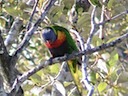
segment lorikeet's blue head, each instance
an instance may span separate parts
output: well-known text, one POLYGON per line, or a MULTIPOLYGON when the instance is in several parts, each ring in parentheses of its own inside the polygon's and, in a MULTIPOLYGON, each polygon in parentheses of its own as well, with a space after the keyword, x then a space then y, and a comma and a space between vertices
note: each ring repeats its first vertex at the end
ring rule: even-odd
POLYGON ((42 35, 44 42, 48 42, 46 41, 50 42, 54 42, 57 38, 57 35, 56 34, 52 28, 47 27, 42 30, 42 35))

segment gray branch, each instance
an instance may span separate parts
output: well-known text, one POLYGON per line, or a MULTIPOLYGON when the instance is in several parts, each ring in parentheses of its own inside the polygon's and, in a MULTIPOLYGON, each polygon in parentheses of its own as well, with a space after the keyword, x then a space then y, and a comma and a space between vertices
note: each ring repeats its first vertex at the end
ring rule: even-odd
MULTIPOLYGON (((36 10, 39 0, 35 0, 36 3, 34 5, 33 10, 29 19, 29 21, 26 28, 28 32, 29 28, 30 29, 33 18, 34 14, 35 14, 36 10)), ((32 1, 34 0, 30 0, 32 1)))
POLYGON ((117 39, 109 43, 100 45, 100 46, 86 50, 80 52, 74 53, 70 55, 66 55, 62 57, 59 57, 47 60, 43 62, 37 66, 33 69, 32 69, 25 73, 23 75, 16 79, 14 85, 13 85, 11 93, 13 93, 11 94, 15 93, 16 89, 17 91, 18 89, 22 83, 35 73, 42 69, 42 68, 46 68, 44 67, 51 65, 55 63, 61 62, 69 60, 73 58, 80 57, 86 54, 87 56, 87 54, 91 54, 98 51, 104 50, 108 48, 113 47, 117 44, 118 44, 124 40, 124 39, 128 38, 128 31, 127 33, 123 35, 117 39))
POLYGON ((121 13, 109 19, 104 21, 97 24, 98 26, 103 25, 104 25, 104 24, 116 19, 117 18, 121 17, 120 16, 128 14, 128 10, 124 11, 121 13))
POLYGON ((4 42, 5 46, 7 46, 8 50, 11 46, 13 42, 14 44, 14 42, 17 36, 18 38, 20 30, 20 29, 23 24, 23 22, 24 21, 20 20, 21 19, 17 17, 14 21, 12 25, 8 35, 4 42))

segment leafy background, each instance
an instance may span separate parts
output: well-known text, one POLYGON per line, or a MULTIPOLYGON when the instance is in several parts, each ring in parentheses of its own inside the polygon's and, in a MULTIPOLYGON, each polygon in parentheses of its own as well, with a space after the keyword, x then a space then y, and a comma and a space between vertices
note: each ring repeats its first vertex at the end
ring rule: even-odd
MULTIPOLYGON (((96 96, 127 96, 128 86, 128 41, 125 41, 120 44, 112 48, 98 52, 89 55, 89 62, 88 69, 90 81, 93 85, 95 89, 93 95, 96 96)), ((74 3, 74 0, 58 0, 62 2, 61 3, 56 5, 51 8, 47 16, 47 24, 46 22, 42 22, 38 29, 33 36, 30 41, 30 45, 22 52, 22 54, 19 59, 16 66, 21 73, 27 72, 29 70, 33 68, 38 64, 43 61, 49 59, 50 55, 48 51, 43 44, 41 39, 40 36, 40 32, 44 26, 50 25, 51 24, 55 24, 60 25, 68 29, 72 28, 69 22, 68 17, 69 19, 68 13, 71 9, 74 3)), ((16 50, 17 46, 22 40, 25 33, 25 28, 29 19, 32 9, 33 3, 28 2, 28 0, 0 0, 0 28, 2 31, 2 35, 4 39, 6 38, 13 22, 16 17, 19 17, 22 21, 23 19, 23 24, 20 30, 20 32, 15 39, 15 42, 12 44, 10 50, 9 48, 9 53, 11 54, 16 50), (29 3, 28 5, 26 4, 29 3)), ((60 69, 61 65, 62 64, 55 64, 50 66, 49 66, 36 73, 27 80, 22 85, 25 95, 26 96, 47 96, 53 92, 55 93, 57 90, 53 90, 55 87, 53 83, 55 77, 58 73, 60 69)), ((125 15, 120 17, 105 24, 103 31, 104 31, 104 38, 100 39, 98 35, 98 30, 97 28, 97 33, 94 37, 92 42, 92 46, 94 47, 100 45, 104 43, 107 43, 116 39, 123 34, 127 32, 128 28, 128 15, 125 15)), ((89 35, 91 28, 90 19, 92 10, 92 6, 91 6, 86 10, 81 7, 78 7, 78 20, 76 24, 75 25, 77 29, 78 30, 85 41, 89 35)), ((108 2, 105 7, 106 7, 106 17, 110 18, 128 9, 128 0, 108 0, 108 2)), ((70 75, 67 71, 66 75, 62 75, 66 77, 65 78, 61 78, 61 80, 55 82, 56 86, 56 88, 62 94, 64 94, 67 90, 69 94, 70 92, 73 88, 72 86, 73 84, 71 81, 70 75)), ((45 0, 40 0, 38 6, 37 11, 32 22, 33 23, 35 22, 40 14, 42 5, 45 0)), ((95 19, 98 23, 100 21, 101 7, 98 7, 96 11, 96 15, 95 19)), ((87 95, 87 90, 83 89, 83 96, 87 95)), ((89 1, 93 1, 95 0, 91 0, 89 1)), ((72 96, 75 96, 75 92, 74 95, 72 96)))

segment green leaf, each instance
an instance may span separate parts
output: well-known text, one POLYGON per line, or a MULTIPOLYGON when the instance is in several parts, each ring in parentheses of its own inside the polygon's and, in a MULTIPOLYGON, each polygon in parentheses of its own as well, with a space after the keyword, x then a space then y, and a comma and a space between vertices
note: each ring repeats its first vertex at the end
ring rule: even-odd
POLYGON ((99 59, 97 65, 98 68, 103 72, 108 73, 107 63, 103 60, 101 59, 99 59))
POLYGON ((41 77, 37 74, 35 74, 30 77, 31 79, 34 83, 38 83, 42 82, 42 81, 41 77))
POLYGON ((4 8, 4 11, 12 16, 16 16, 14 17, 19 16, 22 14, 23 10, 19 10, 18 8, 14 7, 6 7, 8 8, 4 8))
POLYGON ((122 83, 127 82, 128 78, 128 72, 121 72, 119 76, 118 75, 117 84, 119 83, 122 83))
POLYGON ((105 43, 109 43, 117 39, 118 37, 117 38, 116 36, 111 38, 105 43))
POLYGON ((8 21, 5 17, 1 16, 0 17, 0 25, 1 27, 5 27, 6 22, 8 21))
POLYGON ((90 3, 95 6, 101 7, 102 6, 99 1, 100 0, 89 0, 90 3))
POLYGON ((104 82, 101 82, 98 86, 98 91, 101 92, 105 90, 107 86, 108 85, 104 82))
POLYGON ((63 95, 61 96, 66 96, 66 92, 65 88, 61 82, 57 81, 56 80, 53 86, 63 95))
POLYGON ((98 46, 102 44, 103 44, 103 40, 101 40, 98 36, 94 36, 92 42, 93 40, 93 44, 94 46, 98 46))
POLYGON ((55 65, 49 66, 49 68, 51 73, 53 74, 54 73, 58 73, 59 69, 59 65, 57 64, 53 64, 55 65))
POLYGON ((111 67, 115 65, 119 59, 119 57, 117 53, 115 53, 115 51, 111 53, 111 56, 109 62, 109 66, 111 67))
POLYGON ((110 56, 110 54, 106 52, 107 53, 105 53, 101 55, 104 60, 107 61, 109 60, 110 56))
POLYGON ((88 77, 90 82, 91 81, 94 85, 96 82, 96 72, 92 71, 92 73, 91 71, 88 77))
POLYGON ((106 94, 104 95, 109 96, 115 96, 114 93, 115 95, 115 90, 113 88, 109 88, 111 89, 108 89, 106 94))
POLYGON ((108 8, 112 8, 113 6, 113 4, 115 0, 109 0, 108 5, 107 3, 108 7, 108 8))

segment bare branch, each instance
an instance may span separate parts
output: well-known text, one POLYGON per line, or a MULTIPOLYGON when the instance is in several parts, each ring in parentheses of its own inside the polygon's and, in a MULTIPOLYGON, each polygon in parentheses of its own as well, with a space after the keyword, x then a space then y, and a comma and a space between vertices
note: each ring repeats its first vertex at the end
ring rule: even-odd
MULTIPOLYGON (((102 9, 100 18, 100 22, 104 22, 105 18, 105 13, 104 15, 105 11, 105 5, 102 5, 102 9)), ((104 30, 104 25, 100 25, 99 28, 99 38, 103 39, 104 35, 103 37, 104 32, 103 28, 104 30)), ((105 1, 104 0, 104 2, 105 2, 105 1)))
POLYGON ((90 46, 91 41, 96 31, 96 25, 95 18, 96 6, 93 6, 93 10, 91 16, 91 28, 92 26, 89 37, 88 38, 86 43, 86 47, 89 48, 90 46))
POLYGON ((102 28, 104 24, 116 19, 123 15, 124 15, 128 14, 128 10, 125 11, 117 15, 116 15, 113 17, 109 19, 104 21, 103 14, 104 14, 103 9, 104 11, 104 7, 102 8, 101 19, 100 23, 96 24, 94 18, 95 16, 96 6, 93 6, 93 10, 91 16, 91 26, 92 28, 91 29, 89 38, 87 40, 87 46, 90 44, 94 34, 95 34, 96 30, 96 29, 99 25, 101 32, 102 30, 102 28), (101 26, 102 26, 102 27, 101 28, 101 26))
POLYGON ((33 10, 30 17, 29 21, 26 27, 27 31, 30 29, 33 17, 36 11, 36 10, 39 0, 35 0, 36 2, 33 8, 33 10))
POLYGON ((98 26, 103 25, 106 23, 107 23, 120 17, 120 16, 128 14, 128 10, 127 10, 123 12, 119 14, 118 14, 113 17, 109 19, 104 21, 97 24, 98 26))
POLYGON ((8 35, 5 41, 4 42, 5 46, 8 46, 8 50, 9 48, 10 47, 13 42, 14 44, 14 41, 18 35, 19 34, 19 30, 21 27, 23 23, 22 19, 21 21, 20 18, 17 17, 14 21, 12 25, 8 35))

